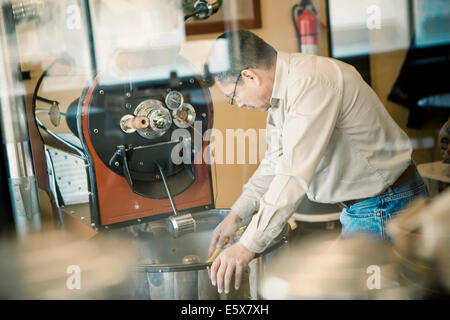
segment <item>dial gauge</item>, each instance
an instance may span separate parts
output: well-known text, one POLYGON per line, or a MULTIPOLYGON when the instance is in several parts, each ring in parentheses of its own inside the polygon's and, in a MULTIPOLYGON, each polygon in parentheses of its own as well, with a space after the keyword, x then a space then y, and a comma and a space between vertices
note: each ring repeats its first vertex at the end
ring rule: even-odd
POLYGON ((177 109, 172 111, 173 119, 173 121, 178 127, 183 128, 187 128, 193 124, 195 120, 196 116, 196 114, 195 110, 191 104, 187 103, 183 103, 181 107, 177 109))
POLYGON ((166 95, 165 102, 167 107, 172 110, 176 110, 178 108, 183 105, 184 100, 183 96, 180 92, 176 91, 171 91, 166 95))

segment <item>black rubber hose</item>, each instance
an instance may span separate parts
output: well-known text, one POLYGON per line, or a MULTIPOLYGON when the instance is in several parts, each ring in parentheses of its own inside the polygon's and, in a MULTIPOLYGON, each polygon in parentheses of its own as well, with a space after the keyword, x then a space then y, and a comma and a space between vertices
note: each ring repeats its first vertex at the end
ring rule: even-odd
MULTIPOLYGON (((48 73, 51 68, 59 61, 62 59, 58 58, 52 62, 44 71, 39 78, 37 82, 33 93, 32 100, 32 113, 33 117, 35 117, 36 105, 38 94, 41 84, 43 80, 48 73)), ((37 131, 40 138, 43 144, 45 144, 42 136, 39 130, 39 128, 37 131)))

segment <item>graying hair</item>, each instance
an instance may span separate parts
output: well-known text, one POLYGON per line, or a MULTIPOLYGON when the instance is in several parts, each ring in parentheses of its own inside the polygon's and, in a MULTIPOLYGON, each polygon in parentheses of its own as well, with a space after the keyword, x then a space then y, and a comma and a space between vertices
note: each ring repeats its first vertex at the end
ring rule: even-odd
POLYGON ((224 83, 237 81, 236 80, 242 70, 251 68, 258 69, 270 69, 276 62, 277 53, 275 49, 262 39, 250 31, 244 30, 235 30, 226 32, 219 36, 214 42, 210 51, 204 67, 204 77, 205 81, 208 86, 212 85, 216 79, 224 83), (222 66, 218 68, 212 66, 222 66))

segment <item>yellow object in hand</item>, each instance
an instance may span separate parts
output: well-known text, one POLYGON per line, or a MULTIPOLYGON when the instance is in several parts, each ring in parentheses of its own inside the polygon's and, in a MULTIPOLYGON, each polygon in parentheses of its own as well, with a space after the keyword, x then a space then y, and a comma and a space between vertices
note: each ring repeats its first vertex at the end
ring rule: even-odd
MULTIPOLYGON (((226 238, 222 247, 216 249, 209 259, 208 258, 207 263, 211 263, 216 257, 222 248, 229 242, 229 238, 226 238)), ((243 233, 246 227, 247 226, 244 226, 237 230, 235 234, 237 236, 243 233)))

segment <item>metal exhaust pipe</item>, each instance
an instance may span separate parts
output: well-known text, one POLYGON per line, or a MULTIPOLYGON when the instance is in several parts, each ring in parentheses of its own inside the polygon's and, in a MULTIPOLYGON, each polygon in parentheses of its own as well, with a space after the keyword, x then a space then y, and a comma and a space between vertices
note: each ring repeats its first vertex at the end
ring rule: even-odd
POLYGON ((27 118, 25 109, 24 96, 25 91, 21 81, 19 56, 14 16, 11 4, 3 4, 0 8, 0 101, 1 105, 0 116, 2 140, 6 155, 8 171, 8 181, 13 210, 13 214, 17 236, 22 239, 29 233, 41 230, 41 219, 38 193, 32 158, 31 147, 29 139, 27 118))

